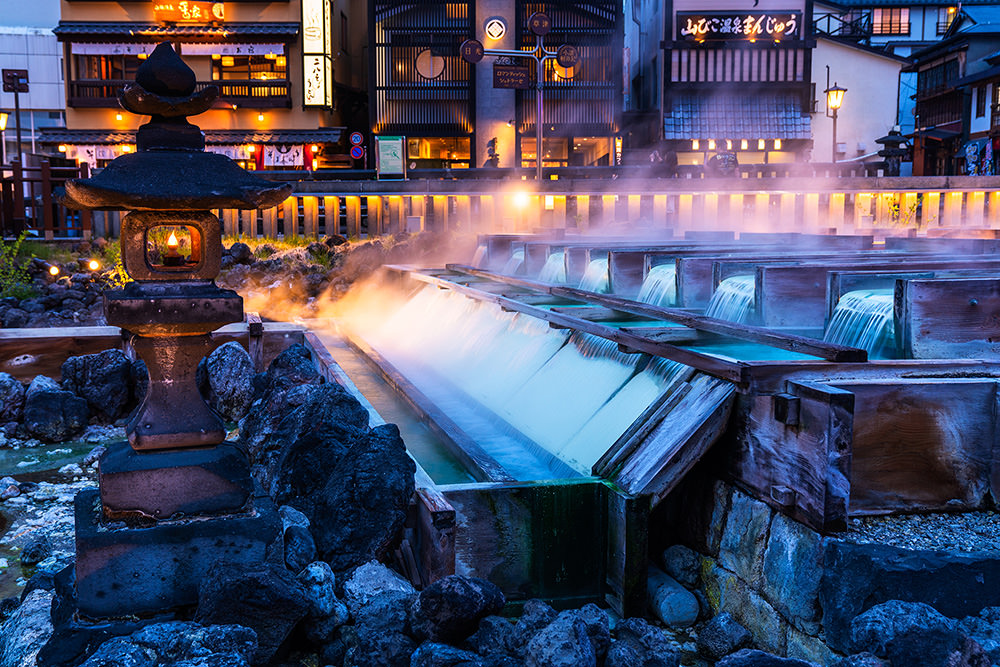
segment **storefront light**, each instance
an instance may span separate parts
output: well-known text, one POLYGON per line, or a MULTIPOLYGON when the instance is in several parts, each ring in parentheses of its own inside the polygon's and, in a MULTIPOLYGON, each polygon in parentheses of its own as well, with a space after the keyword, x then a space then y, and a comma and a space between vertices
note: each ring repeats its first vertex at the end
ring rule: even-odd
POLYGON ((133 149, 131 145, 123 145, 121 148, 122 153, 131 153, 133 149))
POLYGON ((781 150, 782 148, 782 143, 781 139, 775 139, 774 142, 774 150, 781 150))
POLYGON ((121 121, 123 120, 123 116, 121 112, 120 111, 116 113, 116 121, 121 121))
POLYGON ((61 144, 57 146, 58 152, 65 153, 67 150, 67 146, 63 144, 61 144))
POLYGON ((263 122, 264 120, 264 116, 263 112, 259 112, 257 118, 259 122, 263 122))
POLYGON ((236 64, 233 56, 223 56, 221 59, 221 63, 223 67, 232 67, 236 64))
POLYGON ((698 139, 694 139, 693 141, 692 139, 692 150, 696 150, 694 151, 700 150, 700 143, 698 139))
POLYGON ((763 139, 759 139, 757 143, 757 149, 760 150, 765 150, 765 140, 763 139))
POLYGON ((312 144, 310 148, 312 153, 316 154, 319 150, 319 146, 315 144, 312 144))
POLYGON ((748 140, 746 139, 742 139, 741 142, 741 150, 748 150, 749 144, 748 140))
POLYGON ((708 150, 715 150, 716 148, 716 143, 714 139, 710 139, 708 142, 708 150))
POLYGON ((732 150, 733 148, 733 144, 732 140, 728 140, 727 138, 726 142, 726 146, 727 150, 732 150))
POLYGON ((278 56, 276 59, 275 65, 280 68, 284 68, 286 65, 286 57, 284 56, 278 56))

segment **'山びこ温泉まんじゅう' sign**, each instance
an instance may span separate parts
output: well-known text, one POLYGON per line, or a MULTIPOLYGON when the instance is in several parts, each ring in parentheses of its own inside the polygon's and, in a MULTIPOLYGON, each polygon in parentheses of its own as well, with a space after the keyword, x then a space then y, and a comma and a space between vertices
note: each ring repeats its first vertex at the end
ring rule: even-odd
POLYGON ((679 41, 724 41, 745 40, 754 41, 758 39, 767 40, 800 39, 801 14, 797 12, 766 12, 760 13, 741 12, 737 13, 677 13, 677 36, 679 41))

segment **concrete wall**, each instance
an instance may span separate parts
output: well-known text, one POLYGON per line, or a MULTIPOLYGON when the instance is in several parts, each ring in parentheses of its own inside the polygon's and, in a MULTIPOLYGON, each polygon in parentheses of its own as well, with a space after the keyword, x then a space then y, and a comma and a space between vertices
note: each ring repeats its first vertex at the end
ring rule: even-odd
MULTIPOLYGON (((508 125, 508 121, 514 120, 515 90, 493 88, 492 62, 496 59, 488 57, 475 67, 476 103, 476 126, 473 138, 476 144, 474 151, 478 163, 472 166, 482 167, 486 159, 486 143, 496 136, 500 167, 520 167, 516 160, 516 132, 513 124, 508 125)), ((482 42, 485 48, 514 50, 518 48, 514 25, 516 13, 514 0, 480 0, 476 7, 476 20, 473 29, 475 38, 482 42), (505 36, 499 40, 492 40, 486 37, 484 30, 485 21, 494 16, 502 17, 508 26, 505 36)), ((519 60, 518 64, 529 62, 519 60)))
POLYGON ((838 160, 850 159, 877 151, 880 147, 873 140, 886 134, 896 122, 898 77, 903 63, 895 59, 820 37, 813 52, 812 79, 815 83, 817 106, 812 122, 814 144, 812 162, 829 162, 832 158, 832 119, 825 117, 826 101, 825 97, 826 65, 830 65, 830 81, 847 89, 838 117, 837 141, 845 150, 839 153, 838 160))

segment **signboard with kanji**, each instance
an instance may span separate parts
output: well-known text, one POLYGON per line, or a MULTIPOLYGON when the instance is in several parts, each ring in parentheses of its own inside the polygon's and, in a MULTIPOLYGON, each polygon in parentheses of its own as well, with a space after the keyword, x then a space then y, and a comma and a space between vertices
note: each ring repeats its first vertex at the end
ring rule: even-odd
POLYGON ((682 41, 741 41, 801 39, 801 12, 749 12, 699 13, 677 12, 677 40, 682 41))
POLYGON ((460 47, 460 55, 464 61, 474 64, 480 62, 484 56, 484 48, 482 43, 477 40, 470 39, 463 42, 460 47))
POLYGON ((203 23, 225 21, 224 6, 223 2, 212 2, 200 0, 154 0, 153 5, 154 18, 158 21, 171 22, 199 22, 203 23))
POLYGON ((405 177, 405 138, 401 136, 381 136, 376 138, 376 169, 378 177, 390 176, 405 177))
POLYGON ((493 87, 500 89, 527 89, 531 87, 530 72, 530 67, 525 66, 493 64, 493 87))
POLYGON ((535 12, 528 18, 528 26, 532 33, 537 36, 543 36, 549 33, 551 29, 551 19, 547 14, 540 12, 535 12))

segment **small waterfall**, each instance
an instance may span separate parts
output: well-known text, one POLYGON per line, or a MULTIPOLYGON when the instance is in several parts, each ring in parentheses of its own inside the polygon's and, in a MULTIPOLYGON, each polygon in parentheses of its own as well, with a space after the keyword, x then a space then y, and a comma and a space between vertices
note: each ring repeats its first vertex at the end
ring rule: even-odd
POLYGON ((609 293, 609 263, 607 258, 591 260, 588 265, 578 287, 582 290, 598 293, 609 293))
POLYGON ((755 275, 737 275, 724 279, 713 294, 704 314, 709 317, 721 319, 736 323, 746 323, 749 319, 753 307, 755 283, 755 275))
POLYGON ((565 257, 564 252, 552 252, 548 257, 538 276, 538 281, 551 284, 565 284, 566 280, 566 274, 565 257))
POLYGON ((513 250, 513 251, 510 257, 501 269, 501 273, 508 276, 513 276, 520 272, 523 266, 525 253, 523 248, 513 250))
POLYGON ((482 244, 477 247, 470 265, 476 268, 483 268, 488 250, 488 245, 482 244))
POLYGON ((870 355, 883 358, 891 357, 894 346, 894 299, 892 290, 859 290, 845 293, 840 297, 824 336, 824 341, 867 350, 870 355))
POLYGON ((658 264, 651 267, 642 284, 638 297, 638 301, 652 305, 666 307, 672 307, 676 305, 676 266, 672 263, 658 264))

